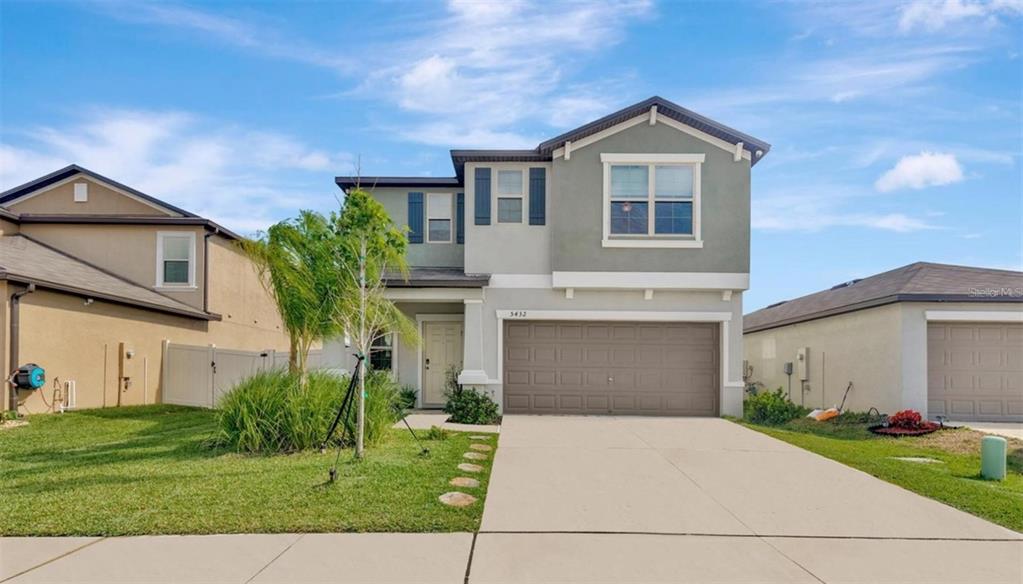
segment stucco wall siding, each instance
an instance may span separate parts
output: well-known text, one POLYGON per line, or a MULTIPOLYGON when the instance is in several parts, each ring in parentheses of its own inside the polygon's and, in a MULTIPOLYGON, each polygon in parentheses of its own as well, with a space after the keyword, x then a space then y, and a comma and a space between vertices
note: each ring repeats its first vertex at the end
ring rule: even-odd
MULTIPOLYGON (((408 228, 408 192, 423 192, 425 202, 427 193, 452 193, 452 243, 428 243, 425 232, 422 244, 409 244, 408 249, 407 260, 410 266, 429 267, 462 267, 464 263, 464 245, 455 243, 455 193, 463 191, 459 189, 432 187, 418 187, 396 188, 391 187, 375 188, 370 185, 363 186, 379 201, 383 204, 393 222, 400 227, 408 228)), ((424 208, 424 230, 426 227, 426 217, 424 208)))
POLYGON ((839 404, 850 380, 853 384, 845 408, 862 412, 873 406, 884 412, 893 413, 902 407, 902 342, 901 333, 902 311, 899 305, 894 304, 747 334, 743 338, 745 359, 753 368, 752 380, 762 382, 767 390, 782 389, 788 391, 789 381, 782 369, 785 362, 796 363, 796 351, 802 347, 809 347, 808 389, 801 398, 798 374, 793 373, 791 383, 792 401, 811 407, 831 407, 839 404))
POLYGON ((552 214, 554 218, 552 264, 555 271, 624 271, 748 273, 750 240, 750 163, 746 158, 734 163, 732 153, 707 142, 661 123, 654 126, 641 123, 583 148, 572 151, 570 161, 560 157, 553 161, 552 214), (701 170, 702 237, 704 242, 702 249, 626 249, 602 247, 603 164, 600 157, 601 153, 686 154, 706 154, 701 170))
POLYGON ((69 181, 7 206, 14 212, 32 214, 72 215, 95 214, 176 216, 139 200, 122 194, 79 174, 69 181), (88 200, 84 202, 74 202, 74 187, 76 183, 87 183, 88 200))

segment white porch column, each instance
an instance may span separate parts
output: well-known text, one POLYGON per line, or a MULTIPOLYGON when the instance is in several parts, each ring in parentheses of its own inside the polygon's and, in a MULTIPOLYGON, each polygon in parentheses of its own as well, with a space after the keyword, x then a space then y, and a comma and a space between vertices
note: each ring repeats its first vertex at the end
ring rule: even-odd
POLYGON ((463 369, 457 380, 461 385, 484 385, 489 381, 483 365, 483 301, 479 299, 464 299, 464 322, 463 339, 464 343, 463 356, 463 369))

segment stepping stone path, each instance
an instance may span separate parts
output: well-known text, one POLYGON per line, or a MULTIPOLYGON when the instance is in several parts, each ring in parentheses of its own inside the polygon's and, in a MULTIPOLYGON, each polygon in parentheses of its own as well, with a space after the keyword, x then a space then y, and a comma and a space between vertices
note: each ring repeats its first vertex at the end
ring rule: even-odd
POLYGON ((475 440, 489 440, 490 438, 489 436, 481 435, 472 435, 471 434, 470 439, 475 440))
POLYGON ((475 496, 459 492, 449 492, 440 496, 439 499, 443 504, 455 507, 465 507, 471 505, 477 500, 475 496))
POLYGON ((493 450, 493 447, 485 444, 470 444, 470 449, 478 451, 489 451, 493 450))
POLYGON ((478 473, 483 471, 484 467, 476 464, 468 463, 462 463, 456 466, 458 469, 465 472, 478 473))
POLYGON ((487 459, 487 455, 475 452, 468 452, 463 454, 463 458, 474 460, 483 460, 487 459))
POLYGON ((480 486, 479 480, 467 477, 456 477, 451 480, 449 484, 456 487, 475 488, 480 486))

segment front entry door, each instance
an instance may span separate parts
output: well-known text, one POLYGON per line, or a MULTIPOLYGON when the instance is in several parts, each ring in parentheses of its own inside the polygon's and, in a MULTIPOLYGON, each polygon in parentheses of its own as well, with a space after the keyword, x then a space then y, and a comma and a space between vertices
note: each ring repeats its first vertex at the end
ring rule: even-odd
POLYGON ((463 323, 459 321, 423 322, 424 330, 423 339, 424 345, 422 369, 423 369, 423 392, 422 399, 424 407, 439 407, 444 405, 446 400, 444 396, 446 372, 453 366, 460 369, 462 364, 463 346, 463 323))

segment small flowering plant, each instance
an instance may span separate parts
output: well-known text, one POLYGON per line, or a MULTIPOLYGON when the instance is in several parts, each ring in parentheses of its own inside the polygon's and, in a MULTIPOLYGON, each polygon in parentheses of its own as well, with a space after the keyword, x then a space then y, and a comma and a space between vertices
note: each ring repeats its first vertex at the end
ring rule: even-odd
POLYGON ((889 417, 888 422, 889 427, 901 428, 909 430, 918 429, 921 427, 922 417, 920 413, 913 410, 908 409, 899 412, 889 417))
POLYGON ((924 420, 919 412, 906 409, 888 417, 885 425, 873 426, 869 429, 874 433, 892 436, 909 436, 927 434, 940 428, 939 424, 924 420))

